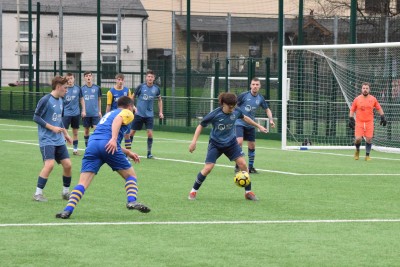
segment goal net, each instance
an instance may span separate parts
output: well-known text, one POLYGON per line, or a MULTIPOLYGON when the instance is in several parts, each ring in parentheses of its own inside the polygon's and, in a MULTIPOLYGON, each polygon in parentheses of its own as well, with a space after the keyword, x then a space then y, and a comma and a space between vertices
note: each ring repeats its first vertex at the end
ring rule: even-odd
MULTIPOLYGON (((246 77, 228 77, 228 81, 225 77, 220 77, 217 79, 213 76, 209 76, 205 81, 203 90, 201 98, 208 100, 206 101, 202 101, 202 105, 197 112, 200 114, 206 114, 218 107, 218 101, 216 97, 216 91, 217 83, 219 88, 218 92, 225 92, 227 87, 229 92, 236 93, 234 94, 238 95, 250 89, 250 80, 246 77)), ((268 124, 265 118, 265 112, 261 109, 257 109, 256 117, 262 125, 268 125, 268 124)), ((259 92, 261 95, 265 96, 267 87, 265 77, 260 77, 259 79, 261 83, 261 88, 259 92)), ((270 91, 273 88, 278 88, 278 78, 274 77, 270 77, 270 91)), ((290 81, 287 81, 287 91, 290 87, 290 81)), ((270 101, 270 98, 265 100, 270 101)), ((273 97, 276 99, 276 96, 273 97)))
POLYGON ((312 46, 283 46, 283 88, 287 88, 286 81, 290 79, 291 91, 283 90, 282 95, 282 149, 309 149, 340 149, 349 148, 353 149, 354 132, 348 126, 349 109, 355 97, 361 93, 361 82, 369 82, 371 86, 371 94, 377 98, 383 109, 388 123, 386 127, 379 126, 380 115, 375 111, 375 127, 373 143, 373 149, 390 152, 400 152, 400 70, 397 66, 400 62, 400 43, 376 43, 374 44, 334 45, 312 46))

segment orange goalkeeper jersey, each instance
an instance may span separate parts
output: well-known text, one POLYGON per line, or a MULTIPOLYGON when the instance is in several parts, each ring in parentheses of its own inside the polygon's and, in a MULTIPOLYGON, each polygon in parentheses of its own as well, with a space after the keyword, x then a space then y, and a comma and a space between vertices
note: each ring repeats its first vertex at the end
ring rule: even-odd
POLYGON ((374 117, 374 108, 380 111, 381 107, 379 103, 375 97, 369 94, 366 98, 364 95, 359 95, 359 96, 355 98, 353 102, 350 110, 353 112, 356 112, 356 121, 362 122, 366 122, 373 121, 374 117))

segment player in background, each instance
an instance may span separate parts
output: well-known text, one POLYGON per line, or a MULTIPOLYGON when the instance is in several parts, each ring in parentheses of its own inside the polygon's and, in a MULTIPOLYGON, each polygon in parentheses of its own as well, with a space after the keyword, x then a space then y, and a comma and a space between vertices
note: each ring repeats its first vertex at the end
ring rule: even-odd
POLYGON ((73 136, 73 155, 81 155, 78 151, 78 133, 81 116, 83 117, 86 115, 85 104, 82 93, 81 88, 75 84, 75 79, 73 73, 67 73, 66 77, 68 81, 67 86, 68 84, 68 90, 64 98, 64 108, 62 120, 65 128, 68 130, 70 125, 71 125, 73 136), (82 111, 80 109, 80 105, 81 103, 82 111))
POLYGON ((387 122, 385 118, 383 110, 380 105, 376 98, 370 94, 370 84, 367 82, 363 82, 361 89, 361 94, 355 98, 350 109, 349 118, 349 127, 355 131, 355 141, 354 141, 356 149, 354 156, 355 161, 359 159, 360 147, 363 136, 365 138, 366 146, 366 153, 365 160, 370 162, 370 152, 372 147, 372 143, 374 128, 374 109, 376 109, 380 116, 380 125, 386 126, 387 122), (353 118, 356 113, 356 119, 353 118))
MULTIPOLYGON (((267 133, 267 130, 263 127, 244 114, 240 109, 236 108, 237 98, 235 94, 226 92, 220 94, 218 99, 220 106, 205 116, 196 129, 191 143, 189 146, 189 152, 193 152, 196 148, 196 144, 203 128, 211 124, 212 128, 210 135, 207 154, 204 167, 197 175, 192 189, 189 194, 188 199, 192 201, 196 199, 197 192, 202 184, 215 166, 216 161, 223 153, 228 157, 230 161, 235 161, 241 171, 248 171, 244 154, 236 139, 235 132, 235 121, 238 119, 242 119, 247 123, 258 128, 262 132, 267 133)), ((254 201, 258 200, 256 196, 251 190, 251 184, 245 187, 245 199, 254 201)))
MULTIPOLYGON (((246 92, 241 93, 238 97, 238 107, 243 113, 245 115, 249 117, 253 120, 255 120, 256 111, 259 106, 265 111, 270 123, 271 127, 275 128, 275 124, 273 118, 272 113, 267 103, 264 98, 259 92, 261 85, 259 78, 252 78, 250 86, 250 90, 246 92)), ((248 161, 249 173, 258 173, 254 167, 255 153, 256 144, 255 139, 256 135, 255 128, 247 123, 241 119, 238 119, 235 124, 236 130, 236 135, 238 143, 242 148, 243 140, 247 140, 248 148, 248 161)), ((235 172, 238 172, 240 170, 236 164, 235 168, 235 172)))
POLYGON ((135 117, 134 121, 132 123, 132 129, 130 135, 132 141, 137 130, 141 130, 144 124, 147 130, 147 159, 153 159, 152 151, 153 137, 154 115, 153 107, 154 101, 157 97, 158 100, 159 118, 162 119, 164 118, 163 111, 163 105, 160 90, 158 86, 154 84, 155 76, 154 72, 151 70, 146 71, 146 82, 138 86, 135 91, 132 98, 133 100, 137 99, 135 117))
MULTIPOLYGON (((118 73, 115 77, 116 81, 115 85, 107 92, 107 100, 106 113, 113 110, 118 108, 117 103, 119 98, 123 96, 127 96, 132 97, 132 95, 130 89, 124 86, 124 76, 122 73, 118 73)), ((125 148, 127 149, 131 149, 131 145, 130 132, 129 132, 124 136, 125 142, 125 148)))
POLYGON ((86 147, 89 139, 90 132, 90 128, 95 129, 99 121, 102 116, 101 109, 101 99, 102 95, 101 88, 95 84, 93 84, 93 79, 92 72, 86 71, 84 74, 85 84, 82 88, 82 92, 85 104, 86 111, 86 115, 82 117, 83 121, 85 145, 86 147))
POLYGON ((35 110, 33 119, 38 125, 38 131, 39 145, 44 165, 38 176, 36 191, 32 199, 39 202, 46 202, 47 198, 43 194, 43 190, 53 169, 55 161, 63 166, 63 173, 62 177, 63 181, 63 189, 61 195, 63 199, 69 199, 69 189, 71 181, 71 162, 65 141, 72 145, 72 138, 68 135, 68 131, 64 127, 62 120, 63 98, 67 92, 67 80, 65 77, 57 76, 52 79, 52 91, 40 99, 35 110))
POLYGON ((132 99, 127 96, 121 96, 118 101, 118 108, 106 114, 100 121, 90 138, 82 160, 82 167, 79 182, 72 191, 68 203, 62 212, 56 214, 56 218, 68 219, 81 199, 91 183, 94 177, 98 172, 101 166, 106 163, 124 179, 127 198, 127 202, 126 207, 131 210, 137 210, 143 213, 151 212, 149 207, 137 202, 137 194, 138 190, 136 173, 126 156, 128 156, 134 160, 134 162, 139 162, 140 160, 137 154, 120 146, 124 134, 130 131, 130 124, 134 117, 132 112, 134 107, 132 99))

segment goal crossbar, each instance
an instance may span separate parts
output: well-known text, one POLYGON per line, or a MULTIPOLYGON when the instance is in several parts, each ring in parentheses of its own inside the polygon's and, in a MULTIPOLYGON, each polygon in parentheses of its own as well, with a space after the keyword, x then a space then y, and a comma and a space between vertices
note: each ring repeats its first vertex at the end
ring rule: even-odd
POLYGON ((373 145, 373 149, 390 152, 400 152, 400 90, 400 68, 396 66, 400 61, 400 42, 393 43, 354 44, 340 45, 317 45, 283 46, 282 69, 282 149, 354 149, 353 143, 354 133, 347 125, 350 105, 354 98, 361 93, 361 82, 367 82, 371 83, 371 94, 378 98, 388 120, 387 128, 379 125, 379 114, 375 113, 375 129, 373 145), (290 90, 285 90, 289 85, 286 81, 290 81, 290 90))

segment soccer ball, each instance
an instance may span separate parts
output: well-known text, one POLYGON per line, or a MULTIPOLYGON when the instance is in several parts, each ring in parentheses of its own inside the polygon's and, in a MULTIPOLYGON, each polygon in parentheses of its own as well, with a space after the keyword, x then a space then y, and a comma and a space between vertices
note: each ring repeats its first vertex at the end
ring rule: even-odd
POLYGON ((245 187, 249 185, 250 185, 251 181, 250 182, 250 177, 248 173, 249 172, 243 171, 238 171, 234 177, 234 181, 237 186, 241 187, 245 187))

